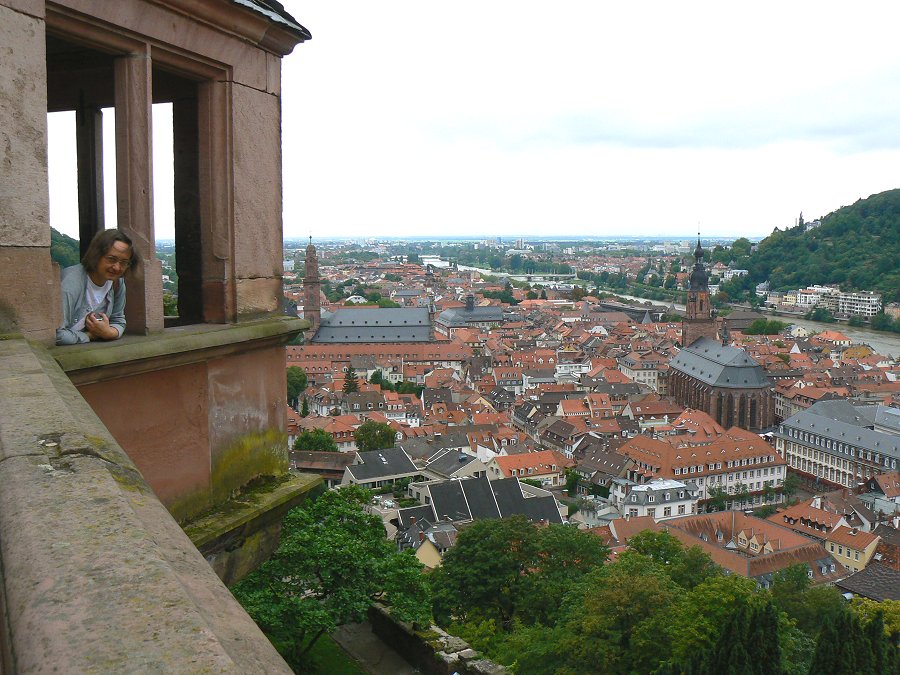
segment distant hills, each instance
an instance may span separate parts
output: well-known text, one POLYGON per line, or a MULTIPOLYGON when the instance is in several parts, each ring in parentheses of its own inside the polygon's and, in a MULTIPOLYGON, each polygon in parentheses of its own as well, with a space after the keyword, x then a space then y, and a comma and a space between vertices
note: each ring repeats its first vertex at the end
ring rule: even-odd
POLYGON ((900 188, 870 196, 828 214, 816 228, 802 223, 787 230, 775 232, 760 242, 756 250, 749 257, 748 269, 754 282, 769 280, 773 289, 792 289, 814 284, 840 284, 844 290, 874 290, 883 294, 885 302, 900 301, 900 188))
POLYGON ((77 264, 80 260, 80 254, 79 241, 52 228, 51 227, 51 259, 63 268, 77 264))

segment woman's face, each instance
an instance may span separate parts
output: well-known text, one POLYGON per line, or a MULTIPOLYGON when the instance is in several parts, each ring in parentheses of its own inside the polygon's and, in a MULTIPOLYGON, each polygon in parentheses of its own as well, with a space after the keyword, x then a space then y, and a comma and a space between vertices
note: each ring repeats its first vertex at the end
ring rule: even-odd
MULTIPOLYGON (((132 254, 132 248, 123 242, 119 241, 115 241, 107 251, 105 255, 101 256, 96 267, 96 275, 99 279, 100 285, 108 280, 114 281, 122 276, 131 264, 132 254)), ((94 279, 96 284, 98 279, 94 279)))

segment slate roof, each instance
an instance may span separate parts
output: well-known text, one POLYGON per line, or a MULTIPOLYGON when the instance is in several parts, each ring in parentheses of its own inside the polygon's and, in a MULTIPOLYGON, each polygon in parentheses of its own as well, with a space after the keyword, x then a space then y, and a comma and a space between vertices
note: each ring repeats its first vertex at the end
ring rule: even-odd
POLYGON ((900 409, 883 406, 877 406, 874 420, 876 424, 883 427, 891 433, 900 434, 900 409))
POLYGON ((444 451, 442 454, 425 465, 427 469, 439 475, 449 477, 472 462, 478 459, 471 455, 454 451, 444 451))
MULTIPOLYGON (((875 416, 875 406, 854 406, 845 400, 831 400, 817 402, 805 411, 801 411, 784 420, 776 432, 776 437, 793 440, 782 428, 786 427, 812 434, 820 438, 845 443, 855 448, 873 452, 894 459, 900 458, 900 437, 868 428, 875 416)), ((836 449, 827 451, 835 454, 836 449)), ((807 444, 814 445, 812 440, 807 444)))
POLYGON ((383 343, 406 342, 431 342, 431 327, 427 308, 411 308, 346 308, 333 312, 323 312, 320 326, 313 339, 312 343, 383 343))
POLYGON ((263 16, 299 37, 301 42, 311 39, 311 35, 309 31, 301 25, 286 11, 281 3, 274 0, 232 0, 233 4, 240 6, 263 16))
POLYGON ((723 345, 707 337, 702 337, 680 351, 676 357, 669 362, 671 368, 714 387, 738 389, 759 389, 771 387, 771 383, 761 366, 744 350, 728 345, 723 345))
POLYGON ((841 590, 880 602, 884 600, 900 600, 900 572, 881 564, 873 562, 868 565, 862 570, 834 583, 841 590))
POLYGON ((502 323, 504 320, 504 311, 502 307, 496 306, 477 306, 471 309, 467 309, 464 307, 447 309, 439 314, 436 321, 449 327, 465 327, 471 323, 488 322, 502 323))
POLYGON ((411 517, 433 523, 445 521, 462 522, 482 519, 508 517, 515 515, 523 515, 535 522, 563 523, 553 496, 525 498, 517 478, 510 478, 490 481, 484 476, 476 478, 443 481, 431 484, 429 489, 431 502, 426 505, 400 509, 398 515, 399 529, 405 529, 411 525, 411 517))
POLYGON ((408 474, 413 475, 419 471, 408 455, 399 446, 387 449, 364 452, 358 452, 357 455, 363 463, 350 465, 346 468, 358 482, 369 482, 383 477, 408 474))

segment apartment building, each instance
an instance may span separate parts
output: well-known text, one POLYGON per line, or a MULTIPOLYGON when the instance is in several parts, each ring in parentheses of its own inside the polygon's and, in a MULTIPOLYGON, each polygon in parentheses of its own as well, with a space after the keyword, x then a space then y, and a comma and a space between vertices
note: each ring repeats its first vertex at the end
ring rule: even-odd
MULTIPOLYGON (((847 400, 819 401, 807 410, 796 413, 781 423, 775 433, 776 449, 792 469, 811 478, 834 485, 850 487, 867 480, 877 474, 897 470, 900 459, 900 435, 874 429, 877 416, 900 416, 900 410, 888 409, 883 406, 853 406, 847 400)), ((881 429, 891 428, 879 425, 881 429)))
POLYGON ((619 448, 618 452, 634 460, 637 465, 629 477, 637 482, 646 482, 656 477, 693 482, 697 487, 699 500, 703 503, 720 491, 729 496, 741 495, 741 500, 729 499, 733 508, 737 508, 782 500, 779 492, 786 474, 786 462, 758 435, 737 427, 733 427, 708 444, 678 446, 642 435, 629 440, 619 448))
POLYGON ((645 484, 637 484, 614 478, 611 497, 622 516, 633 517, 649 516, 658 521, 681 516, 697 514, 698 488, 694 483, 665 479, 655 479, 645 484))

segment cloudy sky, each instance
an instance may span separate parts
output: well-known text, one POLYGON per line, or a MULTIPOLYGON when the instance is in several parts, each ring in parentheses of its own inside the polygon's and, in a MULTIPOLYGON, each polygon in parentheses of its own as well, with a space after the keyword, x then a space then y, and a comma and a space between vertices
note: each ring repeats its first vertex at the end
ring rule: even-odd
MULTIPOLYGON (((897 45, 900 5, 890 2, 643 2, 460 0, 450 3, 403 0, 282 0, 287 10, 314 35, 283 63, 284 236, 537 235, 688 235, 700 229, 707 235, 760 237, 793 223, 800 212, 809 220, 874 193, 900 186, 900 50, 897 45)), ((172 237, 171 217, 162 197, 157 212, 157 237, 172 237)), ((167 189, 161 177, 156 186, 159 195, 167 189)))

